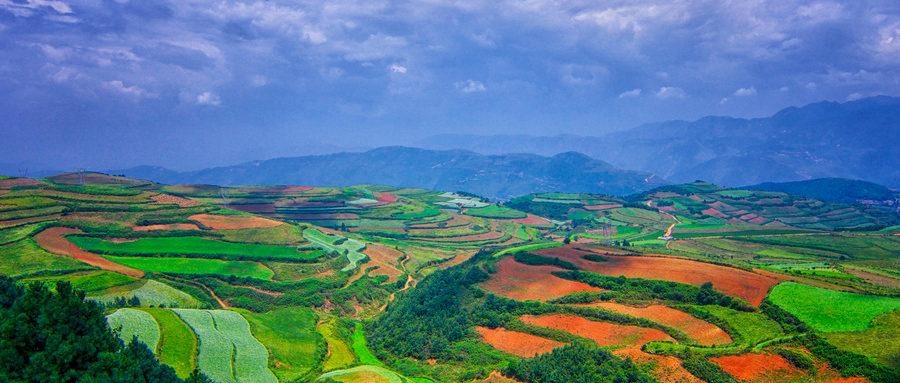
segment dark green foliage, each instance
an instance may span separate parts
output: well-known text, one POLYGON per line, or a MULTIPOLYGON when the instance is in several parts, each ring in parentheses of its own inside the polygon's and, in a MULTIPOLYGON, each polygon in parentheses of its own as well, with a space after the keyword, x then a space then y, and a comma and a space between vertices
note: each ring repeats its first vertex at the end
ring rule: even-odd
POLYGON ((840 350, 826 341, 825 339, 815 334, 809 334, 803 341, 804 346, 817 357, 827 362, 841 373, 842 376, 863 376, 875 383, 893 383, 900 382, 900 372, 883 366, 874 364, 868 357, 851 352, 840 350))
POLYGON ((801 370, 814 371, 816 366, 815 362, 804 353, 792 349, 776 348, 773 351, 782 357, 794 366, 801 370))
POLYGON ((608 261, 608 259, 598 254, 594 253, 590 253, 582 256, 583 259, 594 262, 604 262, 608 261))
POLYGON ((556 258, 550 258, 535 254, 524 252, 519 252, 514 254, 515 261, 523 264, 540 266, 541 265, 545 265, 556 266, 564 269, 573 270, 578 270, 579 268, 575 265, 567 261, 556 258))
POLYGON ((581 343, 577 343, 557 349, 550 353, 509 365, 507 373, 519 379, 533 383, 567 382, 578 383, 632 383, 646 383, 657 382, 657 380, 643 373, 629 360, 623 360, 614 356, 608 351, 595 348, 581 343))
MULTIPOLYGON (((700 287, 676 282, 644 279, 640 278, 628 278, 624 276, 614 277, 606 276, 595 273, 579 271, 552 272, 555 276, 585 283, 592 286, 612 291, 595 296, 603 300, 619 299, 624 300, 664 300, 676 302, 704 305, 713 304, 734 309, 739 311, 752 312, 756 309, 740 299, 729 296, 715 290, 711 282, 706 282, 700 287)), ((563 298, 555 300, 559 303, 587 303, 585 302, 570 302, 563 298)), ((584 298, 584 294, 577 297, 584 298)))
POLYGON ((0 277, 0 381, 13 382, 180 382, 172 368, 160 364, 144 344, 133 340, 126 347, 112 334, 107 325, 100 306, 93 302, 85 301, 83 292, 73 290, 69 283, 58 281, 55 293, 41 283, 33 283, 24 288, 17 286, 8 277, 0 277))
POLYGON ((692 355, 687 355, 682 362, 683 367, 696 377, 708 383, 738 383, 736 379, 726 372, 722 370, 719 366, 709 361, 702 356, 692 355))
POLYGON ((779 323, 786 331, 804 333, 810 331, 810 327, 795 316, 784 310, 767 299, 758 306, 761 312, 771 319, 779 323))
POLYGON ((566 220, 566 216, 571 208, 580 205, 553 203, 533 202, 533 194, 513 199, 505 203, 504 206, 524 212, 544 217, 548 217, 558 220, 566 220))

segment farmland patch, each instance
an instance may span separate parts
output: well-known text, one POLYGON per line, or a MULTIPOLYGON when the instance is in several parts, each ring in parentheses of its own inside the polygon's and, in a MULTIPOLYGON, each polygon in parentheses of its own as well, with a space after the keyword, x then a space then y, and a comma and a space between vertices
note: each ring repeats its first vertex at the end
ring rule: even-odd
POLYGON ((275 227, 284 224, 282 222, 260 217, 244 216, 228 216, 204 214, 197 214, 188 218, 200 222, 204 225, 212 228, 218 230, 256 228, 275 227))
POLYGON ((145 312, 134 309, 127 308, 123 308, 116 311, 112 314, 106 317, 107 322, 109 326, 116 334, 121 339, 127 344, 136 336, 138 340, 147 345, 150 350, 156 352, 160 338, 160 330, 156 321, 153 316, 145 312))
POLYGON ((242 277, 247 276, 259 279, 270 280, 274 274, 272 270, 257 262, 243 261, 226 261, 214 259, 158 257, 128 257, 106 256, 111 260, 135 269, 146 271, 179 274, 207 274, 230 275, 242 277))
POLYGON ((889 311, 900 310, 900 299, 828 290, 791 282, 786 282, 777 286, 772 292, 770 296, 773 302, 819 331, 832 332, 862 331, 868 328, 870 322, 878 316, 889 311))
POLYGON ((104 269, 120 273, 134 277, 143 277, 144 273, 142 270, 124 265, 78 248, 62 235, 82 233, 79 230, 61 227, 55 227, 43 231, 34 236, 35 241, 42 247, 55 254, 71 256, 79 261, 104 269))
POLYGON ((195 359, 197 351, 197 338, 193 331, 181 320, 177 314, 170 310, 157 308, 144 308, 140 310, 153 316, 159 326, 161 337, 157 349, 157 356, 161 362, 174 368, 178 377, 185 378, 196 368, 195 359))
POLYGON ((520 318, 523 322, 532 325, 560 330, 592 340, 602 347, 622 345, 642 345, 648 342, 664 340, 674 342, 675 340, 660 330, 634 326, 630 326, 594 321, 581 317, 569 315, 556 314, 554 315, 535 316, 527 315, 520 318))
POLYGON ((673 327, 682 331, 692 339, 703 345, 718 345, 731 343, 732 339, 727 333, 720 328, 708 322, 696 318, 686 313, 666 306, 658 305, 652 305, 642 308, 630 306, 609 302, 602 302, 586 305, 590 307, 595 307, 633 316, 648 319, 661 324, 673 327))
POLYGON ((114 292, 100 295, 90 296, 87 298, 107 305, 113 304, 116 299, 127 299, 138 298, 143 306, 157 306, 164 305, 168 307, 193 308, 200 305, 199 300, 179 290, 173 288, 163 283, 153 280, 147 280, 143 285, 136 289, 128 291, 114 292))
POLYGON ((579 291, 602 291, 601 289, 582 283, 556 277, 551 274, 552 271, 560 271, 564 269, 552 266, 532 266, 516 262, 511 256, 497 262, 498 271, 486 282, 481 285, 487 290, 508 298, 519 300, 548 300, 579 291))
POLYGON ((537 355, 549 352, 558 347, 562 347, 566 344, 564 343, 521 332, 507 330, 503 328, 492 329, 479 326, 475 328, 484 342, 489 344, 499 350, 522 357, 533 357, 537 355))

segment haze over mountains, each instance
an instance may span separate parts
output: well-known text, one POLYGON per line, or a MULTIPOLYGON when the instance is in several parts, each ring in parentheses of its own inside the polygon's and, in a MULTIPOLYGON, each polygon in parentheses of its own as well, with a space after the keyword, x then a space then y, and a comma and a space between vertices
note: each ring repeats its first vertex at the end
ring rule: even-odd
POLYGON ((346 186, 362 184, 378 184, 401 187, 415 187, 448 191, 466 191, 496 200, 504 200, 526 194, 540 192, 587 192, 617 195, 626 195, 666 184, 665 180, 647 173, 618 169, 606 163, 578 153, 570 152, 548 157, 531 154, 485 155, 463 150, 438 151, 403 147, 383 147, 363 153, 342 153, 318 156, 282 158, 181 173, 157 167, 142 167, 110 171, 116 174, 170 184, 196 183, 222 185, 278 184, 346 186))
POLYGON ((569 151, 577 151, 621 168, 649 172, 676 183, 690 182, 699 179, 725 186, 739 186, 771 182, 781 182, 830 177, 860 179, 900 188, 900 118, 900 99, 880 96, 845 103, 821 102, 798 108, 787 108, 770 117, 753 119, 739 119, 727 117, 707 117, 694 122, 672 121, 642 125, 632 129, 596 137, 565 135, 550 137, 518 135, 473 136, 469 135, 447 135, 435 136, 420 143, 422 147, 434 149, 463 148, 486 154, 524 152, 548 155, 569 151))

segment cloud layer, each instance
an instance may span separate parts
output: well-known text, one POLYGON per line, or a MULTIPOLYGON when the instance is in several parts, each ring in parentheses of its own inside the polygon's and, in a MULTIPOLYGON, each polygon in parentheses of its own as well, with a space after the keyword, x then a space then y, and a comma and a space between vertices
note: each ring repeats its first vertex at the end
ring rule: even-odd
POLYGON ((429 134, 450 132, 560 134, 595 134, 653 121, 709 115, 760 116, 785 107, 828 99, 840 101, 879 94, 900 95, 900 6, 894 1, 703 1, 619 0, 596 2, 580 0, 546 1, 358 1, 114 0, 0 0, 0 121, 11 121, 0 133, 0 138, 23 149, 0 162, 14 162, 39 152, 51 163, 85 162, 88 167, 118 161, 123 164, 156 163, 185 169, 262 156, 297 154, 291 148, 314 142, 351 146, 408 143, 429 134))

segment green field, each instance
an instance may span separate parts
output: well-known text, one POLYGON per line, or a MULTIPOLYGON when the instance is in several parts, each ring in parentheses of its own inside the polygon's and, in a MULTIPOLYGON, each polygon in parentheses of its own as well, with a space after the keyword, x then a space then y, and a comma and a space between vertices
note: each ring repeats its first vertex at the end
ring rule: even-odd
POLYGON ((506 254, 523 251, 528 251, 540 249, 545 248, 561 246, 563 244, 559 242, 549 242, 545 243, 531 244, 513 247, 508 247, 494 254, 494 257, 499 257, 506 254))
POLYGON ((900 338, 900 311, 892 311, 876 317, 871 323, 871 327, 863 331, 830 333, 826 335, 828 341, 841 349, 868 356, 877 362, 900 370, 900 342, 896 341, 900 338))
MULTIPOLYGON (((215 329, 229 339, 234 347, 233 366, 235 379, 240 383, 279 383, 274 374, 268 369, 268 350, 252 335, 248 322, 237 312, 221 310, 208 311, 215 321, 215 329)), ((201 339, 201 348, 203 343, 201 339)))
POLYGON ((39 281, 47 283, 54 283, 58 281, 64 281, 72 284, 73 288, 83 291, 89 295, 95 292, 99 292, 113 287, 122 286, 137 282, 139 279, 127 276, 117 273, 103 270, 99 271, 77 272, 61 276, 41 277, 24 279, 23 281, 39 281))
POLYGON ((234 347, 232 341, 226 336, 217 330, 212 316, 207 310, 197 310, 175 309, 174 312, 191 328, 198 338, 199 346, 197 360, 197 366, 202 372, 218 383, 236 383, 232 362, 234 353, 234 347))
POLYGON ((282 382, 293 381, 303 376, 320 363, 320 358, 325 354, 326 346, 323 337, 314 330, 318 318, 311 309, 303 307, 290 307, 275 310, 262 314, 247 312, 242 313, 250 324, 253 335, 269 349, 271 353, 269 367, 282 382))
POLYGON ((140 310, 151 314, 159 325, 161 337, 157 350, 157 356, 161 362, 174 368, 178 377, 185 378, 196 368, 195 361, 197 354, 197 338, 191 329, 181 320, 177 314, 167 309, 151 308, 145 308, 140 310))
POLYGON ((777 337, 783 335, 783 331, 780 325, 762 314, 756 313, 741 312, 720 306, 712 305, 698 307, 698 309, 705 311, 725 321, 741 335, 743 345, 752 346, 777 337))
POLYGON ((0 274, 14 277, 31 275, 51 271, 72 271, 97 269, 94 267, 69 257, 52 254, 44 250, 32 238, 27 238, 0 247, 0 274))
POLYGON ((528 217, 525 213, 515 210, 497 205, 489 205, 481 208, 471 208, 465 211, 466 215, 485 218, 506 219, 515 219, 528 217))
POLYGON ((776 304, 817 330, 825 332, 845 332, 866 330, 873 319, 882 314, 891 311, 900 309, 900 299, 828 290, 791 282, 785 282, 775 287, 770 295, 770 299, 776 304))
POLYGON ((160 329, 156 321, 153 316, 147 313, 136 309, 122 308, 107 317, 107 322, 110 328, 117 333, 118 337, 123 340, 126 344, 131 341, 132 337, 136 336, 138 340, 146 344, 151 351, 156 351, 160 340, 160 329))
POLYGON ((365 337, 365 333, 362 327, 362 323, 358 322, 357 321, 355 330, 352 337, 352 346, 353 350, 359 359, 360 363, 368 365, 372 365, 381 367, 385 367, 383 363, 376 358, 370 351, 367 346, 365 337))
POLYGON ((111 289, 104 294, 89 296, 88 299, 100 302, 108 305, 114 303, 116 298, 120 298, 129 299, 133 297, 137 297, 143 306, 157 306, 164 305, 168 307, 193 308, 199 306, 199 301, 195 298, 181 291, 171 287, 163 283, 153 280, 148 280, 135 289, 115 288, 111 289))
POLYGON ((304 236, 312 243, 319 246, 327 251, 332 251, 345 255, 350 263, 340 270, 344 272, 352 270, 356 268, 358 262, 365 259, 366 255, 359 252, 367 247, 365 243, 352 239, 348 239, 344 237, 335 235, 328 235, 317 230, 313 229, 308 229, 303 232, 304 236))
POLYGON ((328 345, 329 355, 322 366, 322 371, 329 371, 350 366, 356 361, 356 356, 348 345, 337 334, 337 330, 333 321, 319 325, 318 330, 325 339, 328 345))
POLYGON ((196 237, 177 237, 147 238, 129 242, 116 243, 88 237, 69 236, 68 239, 81 249, 94 252, 111 254, 154 255, 198 255, 221 256, 235 256, 245 259, 307 260, 315 259, 315 253, 305 253, 297 251, 296 247, 260 245, 225 242, 196 237))
POLYGON ((185 274, 215 274, 222 275, 247 276, 261 279, 270 280, 275 273, 258 262, 240 261, 227 261, 211 259, 189 258, 147 257, 130 257, 104 256, 108 259, 127 266, 146 271, 185 274))
POLYGON ((364 382, 369 380, 363 372, 367 372, 376 374, 390 383, 409 383, 414 381, 394 372, 381 367, 366 365, 356 367, 344 370, 333 371, 322 375, 317 379, 323 379, 330 378, 342 382, 364 382))

